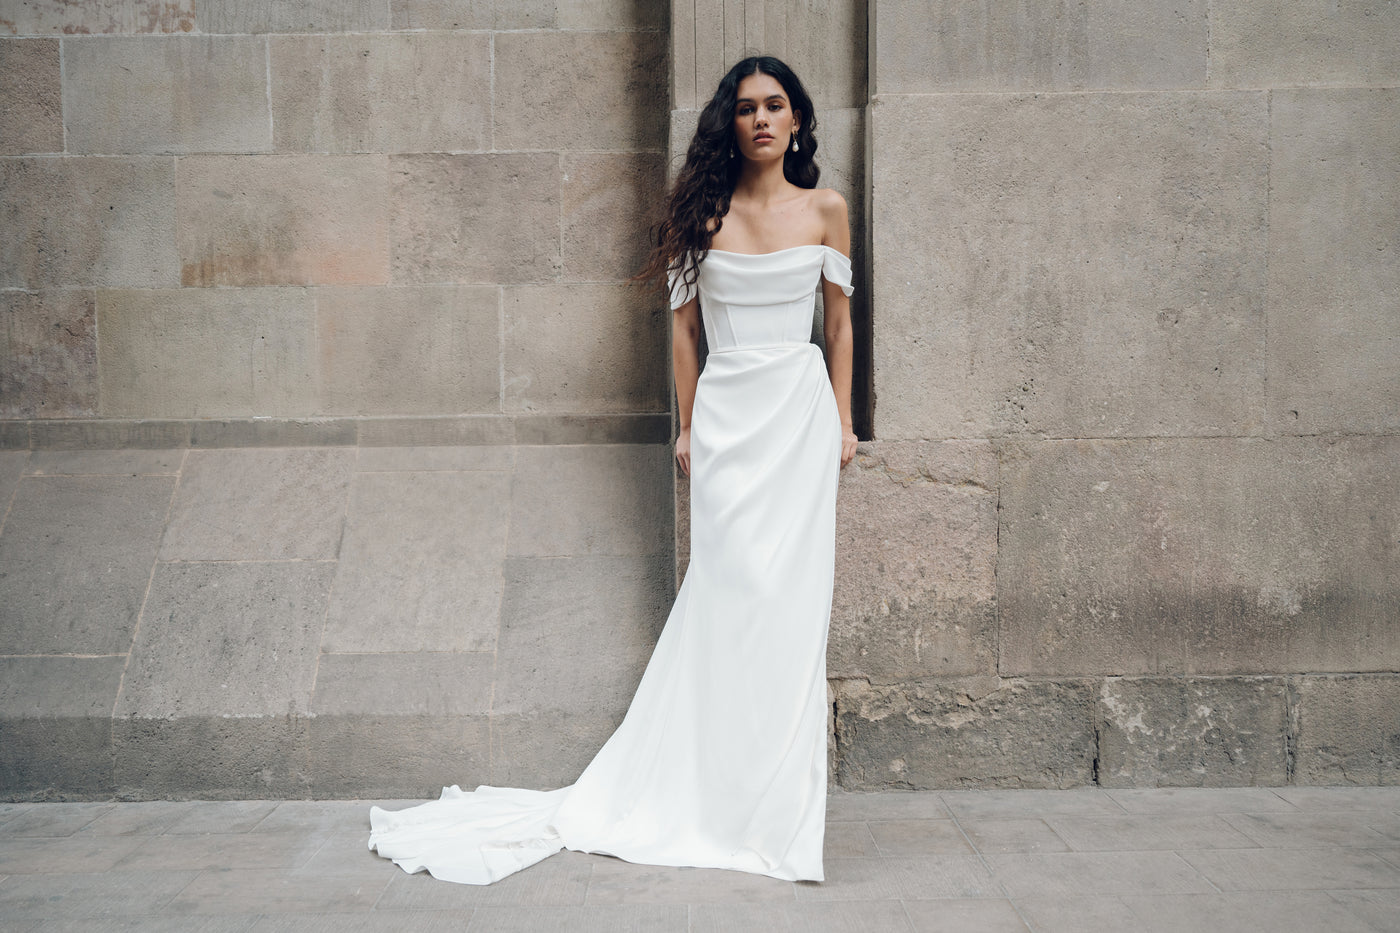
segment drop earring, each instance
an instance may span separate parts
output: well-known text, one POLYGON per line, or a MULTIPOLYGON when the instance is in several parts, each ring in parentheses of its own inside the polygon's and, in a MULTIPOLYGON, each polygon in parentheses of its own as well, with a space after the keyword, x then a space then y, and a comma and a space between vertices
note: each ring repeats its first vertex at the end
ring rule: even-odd
POLYGON ((799 151, 799 146, 796 132, 792 136, 792 141, 791 150, 795 152, 799 151))

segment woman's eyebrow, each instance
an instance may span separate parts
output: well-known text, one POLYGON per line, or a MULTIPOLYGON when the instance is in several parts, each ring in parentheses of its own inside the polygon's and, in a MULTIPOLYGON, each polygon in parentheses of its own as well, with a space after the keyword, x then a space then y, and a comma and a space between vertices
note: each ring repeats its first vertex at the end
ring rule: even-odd
MULTIPOLYGON (((772 99, 786 100, 785 95, 775 93, 775 94, 770 95, 764 100, 774 100, 772 99)), ((752 98, 742 97, 735 102, 738 103, 752 103, 754 102, 752 98)))

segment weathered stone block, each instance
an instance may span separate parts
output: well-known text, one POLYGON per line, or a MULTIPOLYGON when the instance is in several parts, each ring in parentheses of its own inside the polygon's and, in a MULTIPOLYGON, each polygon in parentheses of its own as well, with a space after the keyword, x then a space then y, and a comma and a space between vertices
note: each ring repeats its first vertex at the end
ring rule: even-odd
POLYGON ((703 107, 730 66, 747 54, 772 53, 793 67, 819 108, 861 106, 866 99, 865 88, 868 15, 866 3, 833 2, 791 4, 756 0, 701 0, 694 4, 672 4, 673 85, 675 106, 687 108, 703 107))
POLYGON ((317 330, 322 401, 321 410, 333 414, 428 414, 500 411, 500 298, 496 287, 325 288, 316 291, 317 330))
POLYGON ((556 13, 558 5, 554 0, 390 0, 392 23, 394 29, 464 30, 547 29, 557 28, 558 23, 556 13))
POLYGON ((0 315, 3 319, 3 340, 0 344, 0 417, 27 418, 93 416, 98 402, 97 354, 94 300, 93 291, 48 289, 36 292, 0 290, 0 315))
POLYGON ((592 444, 665 444, 669 442, 669 416, 662 413, 646 413, 640 414, 620 413, 615 414, 520 414, 513 416, 516 428, 516 442, 523 445, 592 444))
POLYGON ((201 419, 190 422, 190 446, 208 448, 256 447, 352 446, 356 443, 357 425, 353 419, 275 418, 253 416, 248 418, 223 420, 201 419))
POLYGON ((4 18, 0 25, 16 35, 65 35, 144 33, 186 33, 195 29, 195 0, 65 0, 22 0, 6 4, 4 18))
POLYGON ((843 788, 865 790, 964 787, 1026 787, 1063 788, 1092 783, 1095 746, 1092 686, 1081 682, 1003 680, 993 677, 962 681, 918 682, 878 687, 857 679, 836 682, 838 772, 843 788))
POLYGON ((320 659, 312 705, 315 716, 386 715, 404 717, 468 717, 486 714, 490 710, 495 660, 493 651, 466 652, 447 651, 374 654, 323 654, 320 659))
POLYGON ((101 407, 104 415, 160 418, 302 414, 316 410, 317 372, 315 352, 316 324, 311 296, 303 288, 188 289, 100 290, 97 295, 97 354, 101 385, 101 407))
POLYGON ((8 504, 16 486, 23 475, 30 470, 30 458, 34 455, 26 449, 2 449, 0 453, 0 500, 8 504))
POLYGON ((310 798, 311 780, 307 770, 309 720, 300 716, 280 715, 234 717, 214 715, 192 718, 118 717, 112 723, 116 796, 124 800, 310 798))
POLYGON ((1400 661, 1400 557, 1390 539, 1400 520, 1400 438, 1298 438, 1273 441, 1229 439, 1047 442, 1008 446, 1002 461, 997 603, 1000 620, 1000 669, 1003 674, 1261 673, 1312 671, 1394 670, 1400 661))
POLYGON ((489 651, 495 645, 499 627, 502 567, 508 530, 511 481, 508 471, 359 473, 352 482, 345 537, 340 549, 334 593, 325 623, 323 650, 337 652, 489 651))
POLYGON ((249 449, 191 450, 186 457, 178 493, 170 507, 170 515, 160 554, 162 560, 217 561, 333 560, 337 557, 342 539, 348 490, 356 452, 346 448, 269 448, 249 449))
POLYGON ((1388 0, 1363 0, 1347 3, 1300 3, 1287 0, 1247 0, 1212 6, 1210 20, 1211 43, 1210 84, 1217 87, 1251 87, 1317 85, 1392 85, 1400 81, 1400 7, 1388 0))
POLYGON ((1100 686, 1098 700, 1099 763, 1098 784, 1110 787, 1281 785, 1287 783, 1288 713, 1283 678, 1107 678, 1100 686))
POLYGON ((310 764, 314 793, 320 796, 436 797, 444 786, 459 784, 469 789, 488 781, 489 737, 488 713, 492 694, 494 655, 490 652, 413 653, 395 654, 322 655, 313 700, 314 718, 309 722, 310 764))
POLYGON ((90 658, 62 657, 0 658, 0 796, 10 797, 41 794, 51 790, 63 794, 98 794, 112 791, 111 712, 126 661, 124 656, 90 658))
MULTIPOLYGON (((1400 266, 1394 251, 1400 224, 1400 91, 1393 88, 1280 90, 1272 92, 1268 371, 1269 425, 1281 433, 1396 433, 1400 428, 1400 266)), ((1400 36, 1400 21, 1391 32, 1400 36)))
POLYGON ((383 0, 259 0, 198 0, 198 24, 200 31, 210 34, 225 33, 284 33, 365 32, 389 28, 389 7, 383 0))
MULTIPOLYGON (((751 28, 744 44, 755 49, 782 48, 778 56, 795 70, 812 96, 820 118, 821 109, 863 107, 868 100, 867 79, 870 72, 868 50, 869 2, 832 2, 796 5, 784 3, 759 3, 764 21, 761 35, 751 28)), ((727 66, 709 77, 706 99, 714 90, 727 67, 744 55, 752 53, 747 48, 726 49, 727 66)))
POLYGON ((510 415, 467 415, 428 417, 377 418, 360 420, 357 424, 358 442, 361 447, 509 445, 515 443, 515 425, 510 415))
POLYGON ((490 149, 490 36, 480 32, 407 35, 303 36, 270 39, 273 120, 277 149, 341 152, 389 152, 490 149))
POLYGON ((19 719, 0 716, 0 800, 56 800, 110 797, 114 790, 110 718, 80 718, 72 717, 19 719))
POLYGON ((356 470, 362 473, 393 473, 477 471, 510 471, 514 464, 514 450, 511 446, 500 445, 496 446, 478 446, 362 447, 357 453, 356 470))
POLYGON ((50 39, 0 41, 0 155, 46 152, 62 152, 64 148, 59 42, 50 39))
POLYGON ((64 43, 64 93, 68 153, 266 152, 272 145, 267 89, 266 53, 263 40, 249 36, 218 37, 202 36, 71 38, 64 43))
POLYGON ((121 449, 129 448, 150 449, 176 449, 188 447, 190 440, 190 422, 175 420, 89 419, 68 419, 64 420, 37 420, 28 422, 34 449, 69 450, 121 449))
POLYGON ((952 4, 933 4, 923 0, 883 0, 875 6, 875 47, 872 52, 875 92, 880 95, 970 91, 1109 89, 1124 90, 1204 86, 1212 24, 1209 0, 1193 0, 1167 5, 1141 0, 1110 4, 1048 4, 1027 0, 981 0, 952 4))
POLYGON ((1400 676, 1393 674, 1306 676, 1298 679, 1294 713, 1296 736, 1293 781, 1299 784, 1400 784, 1400 676))
POLYGON ((663 148, 666 139, 667 89, 663 79, 667 49, 664 34, 657 32, 624 32, 535 31, 498 33, 495 38, 494 146, 499 149, 553 149, 566 148, 622 150, 663 148))
POLYGON ((592 0, 558 0, 552 5, 556 14, 556 27, 562 30, 643 30, 665 28, 669 20, 671 4, 666 0, 613 0, 613 2, 599 3, 592 0))
POLYGON ((120 449, 116 450, 37 450, 31 453, 25 472, 31 475, 59 476, 68 475, 178 475, 184 456, 181 450, 156 450, 120 449))
POLYGON ((669 446, 660 445, 558 445, 518 447, 512 494, 511 527, 507 555, 519 557, 631 556, 669 554, 672 547, 672 506, 669 446))
POLYGON ((974 436, 1030 431, 1059 437, 1248 434, 1261 419, 1264 358, 1265 213, 1268 185, 1266 94, 1154 93, 1036 96, 937 95, 882 103, 872 109, 874 253, 873 305, 882 309, 875 332, 876 432, 883 439, 974 436))
POLYGON ((651 295, 641 289, 610 285, 556 285, 506 288, 504 296, 505 409, 509 411, 660 412, 666 409, 668 394, 667 320, 651 295))
POLYGON ((158 563, 115 711, 116 716, 175 720, 202 717, 244 717, 302 715, 309 712, 322 628, 335 568, 330 563, 310 561, 238 562, 158 563))
POLYGON ((0 451, 21 451, 28 450, 30 445, 30 432, 32 421, 5 420, 0 422, 0 451))
POLYGON ((391 158, 393 272, 395 284, 457 282, 510 283, 556 281, 560 270, 560 175, 558 154, 533 152, 448 155, 410 155, 391 158))
POLYGON ((19 481, 0 538, 0 654, 21 655, 56 654, 112 655, 128 652, 176 480, 169 476, 29 476, 19 481))
POLYGON ((178 216, 177 231, 183 285, 382 284, 388 281, 388 232, 389 200, 387 158, 377 155, 271 155, 267 156, 197 156, 181 159, 177 185, 178 216))
POLYGON ((100 285, 147 287, 179 284, 179 267, 175 246, 174 160, 170 158, 46 158, 0 159, 0 228, 9 232, 0 241, 0 287, 36 288, 51 284, 69 287, 100 285))
POLYGON ((886 442, 862 445, 854 461, 842 471, 838 500, 836 571, 828 655, 829 673, 832 678, 862 677, 878 683, 941 676, 996 672, 995 588, 997 537, 997 457, 988 442, 939 442, 886 442))
POLYGON ((623 718, 666 618, 674 594, 672 565, 668 554, 649 557, 569 557, 557 559, 509 559, 506 563, 501 632, 497 650, 496 685, 492 708, 492 782, 546 788, 571 783, 623 718))
MULTIPOLYGON (((566 281, 589 282, 624 279, 639 271, 649 254, 648 231, 659 203, 658 192, 664 190, 665 157, 660 153, 565 153, 562 157, 563 276, 566 281)), ((658 296, 653 303, 664 305, 664 296, 658 296)))
POLYGON ((449 717, 418 715, 355 714, 351 715, 319 715, 307 721, 308 745, 308 795, 318 798, 436 799, 444 787, 456 784, 470 790, 489 781, 490 727, 488 717, 449 717))

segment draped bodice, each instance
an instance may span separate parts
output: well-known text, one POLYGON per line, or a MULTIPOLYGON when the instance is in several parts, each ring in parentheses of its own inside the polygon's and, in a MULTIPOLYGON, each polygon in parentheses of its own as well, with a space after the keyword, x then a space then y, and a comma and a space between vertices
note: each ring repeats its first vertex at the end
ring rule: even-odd
POLYGON ((761 254, 736 253, 710 249, 700 265, 696 284, 687 289, 683 286, 679 262, 672 264, 669 277, 671 310, 676 309, 695 296, 698 287, 702 320, 710 352, 810 342, 817 285, 820 277, 840 287, 847 296, 853 294, 851 260, 834 248, 823 244, 809 244, 761 254))

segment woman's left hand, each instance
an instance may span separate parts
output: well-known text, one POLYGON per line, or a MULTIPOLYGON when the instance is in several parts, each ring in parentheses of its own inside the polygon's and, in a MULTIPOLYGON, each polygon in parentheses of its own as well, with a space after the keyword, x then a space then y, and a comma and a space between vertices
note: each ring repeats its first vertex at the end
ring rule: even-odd
POLYGON ((843 431, 841 452, 840 467, 843 468, 852 460, 856 452, 858 441, 857 435, 850 431, 843 431))

